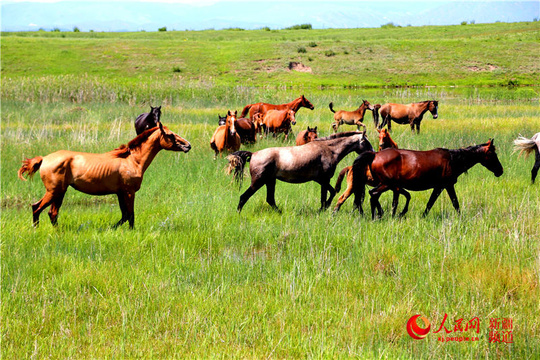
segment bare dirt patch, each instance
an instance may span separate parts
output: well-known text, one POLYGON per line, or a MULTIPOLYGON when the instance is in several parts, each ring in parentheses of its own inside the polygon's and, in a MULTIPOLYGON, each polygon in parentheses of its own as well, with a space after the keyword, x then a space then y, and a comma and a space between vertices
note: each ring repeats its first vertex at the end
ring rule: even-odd
POLYGON ((294 71, 312 73, 312 69, 309 67, 299 62, 290 62, 288 66, 288 69, 292 71, 294 71))

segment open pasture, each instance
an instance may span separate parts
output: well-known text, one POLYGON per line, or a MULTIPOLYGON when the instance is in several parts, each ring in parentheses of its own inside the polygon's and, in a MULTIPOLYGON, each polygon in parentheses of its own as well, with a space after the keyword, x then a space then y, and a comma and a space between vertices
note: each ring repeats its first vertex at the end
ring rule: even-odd
MULTIPOLYGON (((160 84, 135 89, 132 80, 77 76, 72 74, 28 76, 3 72, 1 131, 2 334, 2 354, 7 358, 197 358, 220 357, 265 358, 535 358, 540 351, 539 289, 540 275, 540 187, 529 183, 533 161, 514 154, 512 142, 519 134, 529 137, 540 130, 538 88, 451 88, 447 87, 372 89, 220 85, 203 80, 179 82, 160 92, 160 84), (220 116, 256 101, 285 104, 303 93, 316 106, 313 111, 303 108, 298 111, 294 133, 317 125, 320 137, 331 134, 333 117, 327 106, 332 101, 347 109, 356 109, 363 98, 374 104, 439 99, 439 119, 425 114, 420 135, 412 135, 409 126, 393 125, 392 137, 402 149, 456 148, 483 143, 492 137, 505 172, 499 179, 479 164, 460 177, 455 189, 463 211, 458 215, 444 192, 426 218, 421 216, 431 192, 413 192, 409 213, 402 219, 390 218, 391 194, 381 197, 386 216, 376 222, 353 211, 351 198, 335 216, 331 210, 320 212, 320 186, 314 183, 288 184, 277 181, 276 201, 282 213, 274 212, 265 201, 265 188, 255 194, 239 215, 236 211, 239 197, 249 184, 248 175, 239 189, 225 172, 226 156, 215 159, 209 143, 220 116), (190 153, 160 152, 149 168, 135 202, 135 229, 111 227, 121 218, 116 196, 94 197, 69 189, 55 229, 42 213, 40 228, 33 229, 30 205, 43 195, 44 189, 38 176, 25 183, 16 174, 24 157, 41 156, 60 149, 100 152, 109 151, 135 138, 134 119, 149 108, 162 104, 162 123, 192 143, 190 153), (480 318, 479 341, 442 343, 435 332, 447 313, 450 330, 458 319, 480 318), (490 318, 513 318, 513 344, 489 343, 490 318), (418 313, 430 319, 432 330, 424 340, 413 340, 404 328, 408 319, 418 313)), ((271 146, 294 145, 294 135, 285 144, 282 136, 240 148, 253 151, 271 146)), ((369 110, 364 117, 368 138, 377 149, 376 133, 369 110)), ((338 166, 338 170, 352 163, 356 154, 350 154, 338 166)))

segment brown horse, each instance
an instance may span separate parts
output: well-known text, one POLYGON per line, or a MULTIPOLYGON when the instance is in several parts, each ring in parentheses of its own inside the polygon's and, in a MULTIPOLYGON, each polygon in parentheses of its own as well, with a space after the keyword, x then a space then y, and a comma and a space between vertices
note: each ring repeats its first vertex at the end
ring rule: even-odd
POLYGON ((116 194, 118 199, 123 218, 114 226, 118 226, 128 221, 131 229, 134 225, 134 206, 135 194, 140 188, 144 173, 160 150, 167 150, 188 152, 191 148, 190 143, 165 127, 159 121, 158 126, 143 132, 126 145, 107 153, 97 154, 61 150, 43 157, 39 156, 31 159, 26 159, 18 172, 19 179, 25 180, 22 175, 26 174, 30 177, 39 170, 41 178, 45 186, 46 190, 44 197, 32 206, 34 227, 38 225, 40 213, 51 204, 49 214, 50 220, 53 225, 57 225, 57 216, 69 185, 79 191, 92 195, 99 195, 116 194))
MULTIPOLYGON (((372 178, 380 184, 370 191, 372 217, 382 216, 383 211, 378 200, 381 194, 388 190, 397 191, 401 189, 416 191, 433 190, 423 215, 426 216, 443 190, 446 190, 456 211, 460 211, 459 204, 454 187, 459 176, 475 165, 480 163, 498 177, 503 174, 503 168, 497 156, 492 139, 485 144, 459 149, 450 150, 440 148, 428 151, 420 151, 389 149, 376 153, 369 153, 361 154, 355 161, 353 165, 353 186, 356 198, 354 202, 361 197, 367 182, 366 175, 366 168, 370 167, 372 178)), ((408 202, 401 214, 402 217, 408 210, 408 202)))
POLYGON ((362 104, 354 111, 343 111, 345 110, 334 111, 332 101, 329 105, 330 110, 334 113, 334 122, 332 125, 334 132, 338 132, 337 131, 340 125, 345 124, 352 125, 356 125, 359 131, 361 126, 366 130, 366 126, 362 122, 366 110, 374 111, 374 107, 367 101, 363 100, 362 104))
POLYGON ((253 118, 256 113, 261 113, 263 117, 267 111, 272 110, 284 110, 289 109, 294 111, 294 115, 298 111, 300 107, 304 107, 313 110, 314 108, 313 104, 302 95, 298 98, 288 103, 284 104, 274 105, 276 104, 262 103, 263 102, 252 104, 246 105, 241 113, 241 117, 245 117, 249 112, 249 116, 252 121, 254 120, 253 118))
POLYGON ((241 145, 241 141, 240 137, 236 131, 235 124, 236 126, 236 117, 237 111, 232 112, 229 110, 227 114, 226 124, 218 127, 214 133, 211 139, 210 146, 215 152, 215 158, 217 158, 217 155, 224 151, 233 152, 239 150, 241 145))
MULTIPOLYGON (((347 187, 345 191, 338 199, 334 212, 338 212, 343 203, 353 194, 353 177, 352 166, 347 166, 341 170, 338 176, 335 187, 336 192, 340 191, 343 178, 346 176, 347 187)), ((390 135, 386 129, 378 130, 379 134, 379 151, 389 148, 398 149, 398 145, 390 136, 390 135)), ((367 185, 372 186, 377 186, 378 184, 374 181, 369 168, 366 168, 366 172, 365 176, 367 180, 367 185)), ((399 196, 398 192, 394 192, 393 205, 393 214, 394 216, 398 205, 399 196)), ((407 199, 407 204, 410 200, 410 195, 405 191, 401 192, 407 199)), ((363 211, 361 207, 359 209, 362 213, 363 211)), ((360 202, 364 202, 362 198, 360 202)))
POLYGON ((256 131, 257 133, 256 125, 250 119, 246 118, 238 118, 235 125, 235 129, 240 137, 242 144, 251 144, 256 142, 256 131))
POLYGON ((266 201, 273 208, 279 211, 275 202, 275 187, 277 179, 291 183, 304 183, 310 181, 315 181, 321 185, 321 210, 325 209, 330 205, 335 193, 330 181, 334 174, 337 164, 348 154, 354 151, 360 153, 374 149, 366 138, 364 132, 349 132, 336 134, 323 138, 319 138, 302 146, 267 148, 253 153, 245 151, 239 151, 228 156, 230 163, 235 169, 235 173, 240 180, 243 175, 243 169, 246 162, 250 161, 251 185, 241 196, 237 209, 240 213, 246 201, 264 185, 266 185, 267 191, 266 201), (327 193, 331 194, 327 200, 327 193))
POLYGON ((317 131, 317 127, 311 128, 308 125, 307 130, 304 130, 300 131, 296 139, 296 145, 298 146, 306 144, 318 138, 317 131))
POLYGON ((380 110, 380 114, 382 118, 381 128, 387 125, 390 132, 391 130, 391 120, 399 124, 409 124, 413 133, 415 132, 415 127, 418 134, 420 133, 420 124, 425 112, 430 111, 434 119, 438 119, 438 101, 432 100, 414 103, 405 105, 401 104, 388 103, 383 105, 380 110))
POLYGON ((532 169, 531 174, 532 185, 533 184, 540 168, 540 132, 532 136, 532 138, 530 139, 520 136, 518 139, 514 140, 515 149, 520 150, 520 154, 524 152, 528 156, 530 152, 535 152, 535 162, 532 169))
POLYGON ((289 109, 283 110, 270 110, 266 112, 263 119, 263 123, 265 127, 265 132, 267 137, 269 132, 272 132, 274 135, 281 132, 285 133, 285 140, 287 140, 289 131, 291 131, 291 125, 296 125, 295 115, 294 111, 289 109))

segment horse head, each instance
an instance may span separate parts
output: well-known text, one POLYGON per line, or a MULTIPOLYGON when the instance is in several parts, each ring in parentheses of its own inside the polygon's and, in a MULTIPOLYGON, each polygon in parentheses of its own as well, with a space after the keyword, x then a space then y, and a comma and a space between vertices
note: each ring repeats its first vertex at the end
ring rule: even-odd
POLYGON ((368 110, 373 111, 374 109, 373 105, 370 104, 369 101, 365 100, 361 100, 364 102, 362 104, 364 108, 368 110))
POLYGON ((160 139, 160 144, 163 149, 173 151, 182 151, 186 153, 191 150, 191 145, 189 142, 170 130, 166 126, 165 128, 159 120, 158 124, 160 131, 161 136, 160 139))
POLYGON ((288 110, 287 113, 287 117, 291 122, 292 125, 296 125, 295 114, 293 110, 288 110))
POLYGON ((394 140, 391 138, 390 134, 386 128, 380 129, 382 130, 376 129, 379 133, 379 151, 388 148, 395 148, 397 149, 398 147, 394 140))
POLYGON ((428 108, 428 109, 431 113, 433 117, 433 119, 437 119, 438 117, 438 101, 431 100, 433 101, 429 101, 428 108))
POLYGON ((226 125, 230 134, 231 135, 237 134, 236 133, 235 125, 237 118, 237 111, 235 110, 234 112, 230 110, 228 110, 226 118, 226 125))
POLYGON ((307 99, 306 99, 303 94, 301 97, 301 101, 300 105, 307 108, 311 110, 314 110, 314 105, 307 99))
POLYGON ((359 132, 355 132, 358 134, 356 135, 361 135, 358 140, 356 148, 353 150, 357 153, 360 154, 366 151, 374 151, 373 147, 369 141, 366 136, 366 130, 359 132))
POLYGON ((157 107, 152 107, 151 105, 151 109, 150 113, 154 120, 154 121, 156 124, 157 125, 160 120, 161 112, 161 106, 157 107))
POLYGON ((498 158, 494 144, 494 140, 490 139, 486 144, 481 145, 482 152, 483 157, 480 163, 490 171, 497 177, 501 176, 503 173, 503 167, 498 158))
POLYGON ((218 120, 219 118, 218 124, 219 126, 224 125, 225 125, 226 121, 226 118, 228 117, 224 116, 223 117, 218 114, 218 120))

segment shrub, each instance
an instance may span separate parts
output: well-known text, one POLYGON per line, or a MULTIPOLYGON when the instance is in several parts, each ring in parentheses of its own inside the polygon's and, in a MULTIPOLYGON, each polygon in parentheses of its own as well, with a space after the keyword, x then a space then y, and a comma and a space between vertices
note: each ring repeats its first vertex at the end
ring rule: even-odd
POLYGON ((467 25, 467 21, 463 21, 462 20, 461 25, 467 25))
POLYGON ((310 24, 301 24, 299 25, 294 25, 290 27, 285 28, 285 30, 310 30, 312 29, 312 25, 310 24))
POLYGON ((266 31, 271 31, 270 27, 267 26, 262 28, 260 29, 266 31))
POLYGON ((180 67, 174 66, 176 67, 173 67, 172 71, 175 73, 180 73, 182 71, 180 67))
POLYGON ((302 47, 298 47, 297 52, 300 53, 305 53, 307 52, 306 48, 301 46, 302 47))
POLYGON ((80 32, 80 29, 79 28, 75 26, 73 29, 73 32, 80 32))
POLYGON ((337 54, 332 50, 328 50, 326 51, 325 52, 325 56, 330 57, 334 56, 337 54))
POLYGON ((157 29, 159 30, 157 31, 162 32, 166 32, 167 31, 167 27, 162 27, 157 29))
POLYGON ((390 28, 399 28, 402 26, 396 25, 392 22, 389 22, 389 23, 382 25, 381 24, 381 28, 387 29, 390 28))
POLYGON ((315 42, 311 42, 307 45, 310 47, 317 47, 317 43, 315 42))

